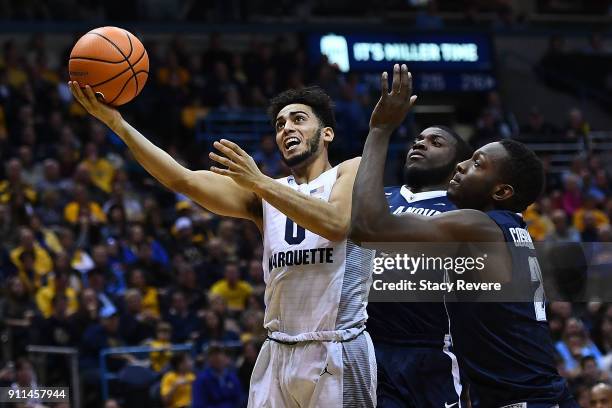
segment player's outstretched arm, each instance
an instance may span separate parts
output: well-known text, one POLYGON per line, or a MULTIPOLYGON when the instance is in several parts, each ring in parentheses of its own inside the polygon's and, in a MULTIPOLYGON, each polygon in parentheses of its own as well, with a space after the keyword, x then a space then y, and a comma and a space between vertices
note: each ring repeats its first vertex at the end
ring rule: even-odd
POLYGON ((236 144, 227 140, 222 140, 213 144, 224 156, 211 152, 209 157, 227 168, 212 167, 211 170, 218 174, 228 176, 241 186, 253 192, 276 208, 300 226, 331 241, 338 241, 347 238, 350 223, 351 193, 360 159, 356 158, 346 161, 339 166, 337 179, 333 187, 328 201, 313 197, 290 188, 261 173, 252 157, 236 144))
POLYGON ((350 237, 359 242, 420 242, 443 241, 484 241, 493 242, 499 239, 499 230, 484 213, 473 210, 461 210, 449 212, 433 217, 428 217, 411 214, 396 216, 389 213, 388 206, 384 193, 383 181, 384 167, 390 138, 392 133, 402 122, 416 100, 416 96, 412 96, 412 78, 405 65, 395 65, 391 92, 388 92, 388 80, 386 72, 381 75, 382 95, 372 114, 369 132, 353 189, 350 237))
POLYGON ((187 195, 200 205, 211 211, 220 215, 251 219, 261 227, 261 201, 255 194, 241 187, 233 179, 207 171, 192 171, 182 166, 167 153, 152 143, 137 130, 124 120, 118 111, 99 101, 96 97, 91 87, 87 86, 83 91, 76 81, 71 81, 69 85, 74 96, 89 113, 104 123, 116 133, 126 144, 138 162, 155 178, 166 187, 174 191, 187 195))

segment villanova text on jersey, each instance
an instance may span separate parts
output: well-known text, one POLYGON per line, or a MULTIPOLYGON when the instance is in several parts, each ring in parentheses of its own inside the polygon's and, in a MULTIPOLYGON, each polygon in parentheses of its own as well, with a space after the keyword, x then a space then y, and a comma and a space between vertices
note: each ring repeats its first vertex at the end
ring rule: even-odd
MULTIPOLYGON (((447 313, 442 298, 439 302, 425 302, 413 301, 405 303, 399 302, 371 302, 368 306, 368 330, 375 342, 433 347, 442 349, 445 342, 445 337, 448 333, 449 322, 447 313)), ((424 216, 431 216, 457 209, 446 197, 446 191, 432 191, 413 194, 406 186, 398 187, 385 187, 385 193, 391 214, 400 216, 406 213, 418 214, 424 216)))

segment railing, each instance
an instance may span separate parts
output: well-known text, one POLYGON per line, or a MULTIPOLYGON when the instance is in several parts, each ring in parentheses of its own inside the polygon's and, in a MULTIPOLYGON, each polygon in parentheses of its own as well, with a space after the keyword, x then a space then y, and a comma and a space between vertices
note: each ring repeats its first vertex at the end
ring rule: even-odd
POLYGON ((198 122, 196 129, 196 137, 198 141, 210 143, 221 138, 230 139, 237 142, 257 142, 263 134, 274 132, 268 117, 263 110, 257 109, 219 110, 219 109, 210 112, 206 117, 198 122))
MULTIPOLYGON (((529 148, 538 154, 547 154, 552 164, 549 169, 552 173, 559 173, 567 169, 572 160, 578 155, 587 153, 587 150, 583 143, 575 142, 557 142, 547 141, 540 143, 533 141, 525 142, 529 148)), ((606 131, 593 131, 589 133, 590 145, 590 152, 602 155, 612 154, 612 132, 606 131)))
MULTIPOLYGON (((204 344, 202 350, 195 350, 193 344, 188 343, 186 344, 175 344, 168 347, 135 346, 129 347, 114 347, 101 350, 100 355, 100 365, 101 387, 102 399, 104 400, 108 399, 109 391, 109 381, 114 380, 119 378, 118 374, 107 370, 106 358, 112 355, 129 354, 146 354, 158 351, 174 351, 172 352, 186 351, 191 353, 206 352, 206 351, 211 343, 208 343, 204 344)), ((224 342, 218 342, 212 343, 213 344, 221 346, 225 348, 238 348, 242 347, 242 342, 238 341, 228 341, 224 342)))
POLYGON ((70 361, 70 396, 73 408, 81 408, 80 382, 79 375, 79 367, 78 360, 79 354, 78 349, 69 347, 41 346, 43 345, 30 345, 25 348, 31 354, 39 354, 44 359, 47 354, 60 354, 68 357, 70 361))

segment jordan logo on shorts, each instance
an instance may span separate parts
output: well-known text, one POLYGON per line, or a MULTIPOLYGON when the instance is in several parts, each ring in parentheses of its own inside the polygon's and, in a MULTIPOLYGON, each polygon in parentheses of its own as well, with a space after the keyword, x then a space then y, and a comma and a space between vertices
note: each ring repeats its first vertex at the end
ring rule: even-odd
POLYGON ((328 370, 328 365, 327 363, 323 371, 321 372, 320 377, 327 373, 327 374, 332 375, 328 370))

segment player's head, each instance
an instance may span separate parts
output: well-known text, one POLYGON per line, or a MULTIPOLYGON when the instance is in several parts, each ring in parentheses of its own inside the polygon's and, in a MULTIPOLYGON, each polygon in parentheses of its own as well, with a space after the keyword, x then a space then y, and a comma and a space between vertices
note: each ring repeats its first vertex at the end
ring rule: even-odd
POLYGON ((326 147, 334 139, 334 129, 336 125, 332 102, 330 97, 319 87, 314 86, 301 89, 291 89, 281 93, 272 99, 268 112, 276 133, 276 142, 283 160, 290 168, 301 167, 310 163, 321 154, 326 153, 326 147))
POLYGON ((481 210, 495 209, 521 212, 537 199, 543 189, 544 183, 544 171, 542 163, 534 153, 523 144, 513 140, 507 139, 487 144, 476 151, 471 158, 462 162, 457 165, 455 174, 449 185, 448 196, 459 208, 469 208, 481 210))
POLYGON ((413 145, 407 155, 404 170, 404 182, 413 189, 420 189, 424 187, 447 183, 453 175, 457 163, 468 159, 472 155, 472 150, 468 143, 461 138, 456 132, 445 126, 437 125, 425 129, 416 137, 413 145))

